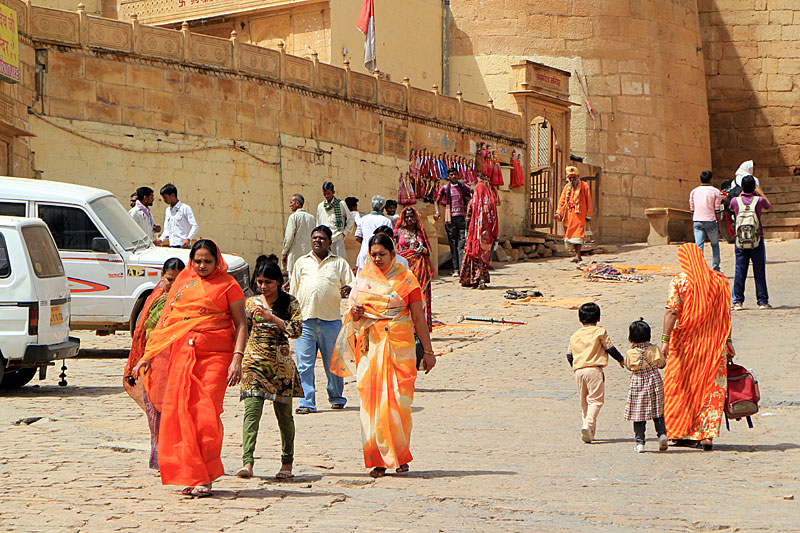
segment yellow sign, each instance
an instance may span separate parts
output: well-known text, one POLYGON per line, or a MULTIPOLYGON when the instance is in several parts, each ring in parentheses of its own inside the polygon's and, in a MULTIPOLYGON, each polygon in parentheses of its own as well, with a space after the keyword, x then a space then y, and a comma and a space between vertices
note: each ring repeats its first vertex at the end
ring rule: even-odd
POLYGON ((19 66, 19 45, 17 19, 17 15, 15 10, 0 3, 0 79, 15 83, 21 81, 19 66))

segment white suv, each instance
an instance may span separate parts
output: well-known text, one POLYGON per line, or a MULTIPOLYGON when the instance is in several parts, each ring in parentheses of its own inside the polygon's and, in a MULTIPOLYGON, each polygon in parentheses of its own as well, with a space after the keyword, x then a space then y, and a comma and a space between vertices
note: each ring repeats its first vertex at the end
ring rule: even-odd
POLYGON ((7 389, 21 387, 30 381, 39 369, 40 379, 44 379, 47 367, 52 361, 75 356, 79 349, 79 338, 69 337, 70 297, 65 272, 53 239, 45 224, 39 219, 0 216, 0 304, 0 388, 7 389))
MULTIPOLYGON (((159 280, 162 266, 168 258, 178 257, 188 264, 189 249, 156 247, 111 193, 100 189, 58 182, 22 178, 0 177, 0 215, 40 217, 48 226, 57 246, 67 274, 72 298, 72 316, 70 324, 73 329, 87 329, 105 333, 132 327, 135 323, 144 301, 159 280)), ((230 273, 245 291, 249 284, 249 266, 240 256, 224 254, 230 273)))

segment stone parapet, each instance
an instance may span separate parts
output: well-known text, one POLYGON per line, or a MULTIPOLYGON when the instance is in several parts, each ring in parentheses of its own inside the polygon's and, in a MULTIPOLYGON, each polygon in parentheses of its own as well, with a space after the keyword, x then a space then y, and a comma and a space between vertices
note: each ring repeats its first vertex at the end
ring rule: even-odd
POLYGON ((373 107, 378 110, 445 124, 450 126, 497 137, 517 143, 525 142, 525 129, 520 115, 498 110, 492 105, 484 105, 440 94, 436 86, 431 90, 412 87, 407 79, 402 83, 392 82, 378 75, 368 75, 352 71, 347 64, 342 68, 320 62, 314 53, 312 59, 287 54, 281 43, 278 50, 240 43, 234 31, 229 39, 193 33, 185 22, 179 31, 140 24, 134 14, 129 23, 86 14, 82 5, 74 12, 38 6, 18 0, 3 0, 18 12, 20 31, 34 41, 67 47, 114 52, 141 59, 166 61, 222 73, 239 74, 373 107))

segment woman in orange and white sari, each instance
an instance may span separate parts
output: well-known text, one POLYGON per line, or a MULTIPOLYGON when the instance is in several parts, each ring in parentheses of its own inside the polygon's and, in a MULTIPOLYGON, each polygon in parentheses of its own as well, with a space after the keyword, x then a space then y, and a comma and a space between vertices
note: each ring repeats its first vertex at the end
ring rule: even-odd
POLYGON ((665 421, 669 438, 675 440, 677 444, 711 450, 713 438, 719 434, 727 388, 727 361, 732 359, 735 353, 731 338, 730 286, 724 275, 709 268, 700 249, 692 242, 679 247, 678 256, 682 272, 673 278, 666 307, 662 340, 662 350, 667 359, 664 377, 665 399, 665 421))
POLYGON ((384 476, 387 468, 394 468, 398 473, 407 472, 412 458, 410 450, 411 412, 417 369, 414 333, 415 329, 424 349, 423 368, 427 374, 436 364, 425 316, 421 288, 412 272, 395 262, 394 243, 387 235, 377 234, 369 240, 369 260, 359 272, 350 295, 350 307, 345 316, 331 363, 331 372, 344 377, 352 375, 346 363, 355 359, 365 466, 372 469, 370 475, 375 478, 384 476))
POLYGON ((159 323, 148 339, 144 355, 131 373, 135 378, 142 369, 148 397, 161 414, 158 455, 162 483, 166 485, 188 485, 183 490, 184 495, 202 497, 211 495, 211 483, 225 472, 220 458, 223 436, 223 428, 220 418, 226 386, 236 386, 241 380, 243 352, 247 337, 246 321, 243 290, 227 272, 227 266, 215 242, 201 238, 191 248, 189 265, 175 280, 169 294, 159 323))

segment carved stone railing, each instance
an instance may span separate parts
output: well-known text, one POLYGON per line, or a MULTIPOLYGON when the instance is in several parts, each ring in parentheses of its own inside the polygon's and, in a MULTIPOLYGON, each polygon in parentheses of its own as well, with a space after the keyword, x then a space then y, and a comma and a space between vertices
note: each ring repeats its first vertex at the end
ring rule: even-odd
POLYGON ((31 5, 28 0, 0 0, 17 11, 19 31, 37 42, 115 52, 128 55, 156 59, 218 71, 243 74, 293 87, 376 107, 385 110, 525 143, 526 134, 522 117, 513 113, 495 109, 491 101, 486 105, 465 101, 459 91, 456 98, 440 94, 435 84, 431 91, 413 87, 407 77, 400 83, 389 81, 378 75, 371 75, 351 71, 348 61, 343 68, 319 62, 316 52, 309 59, 288 54, 281 42, 278 50, 240 43, 235 31, 226 39, 191 32, 187 23, 183 23, 180 31, 140 24, 134 14, 129 22, 87 15, 81 3, 75 12, 31 5))

